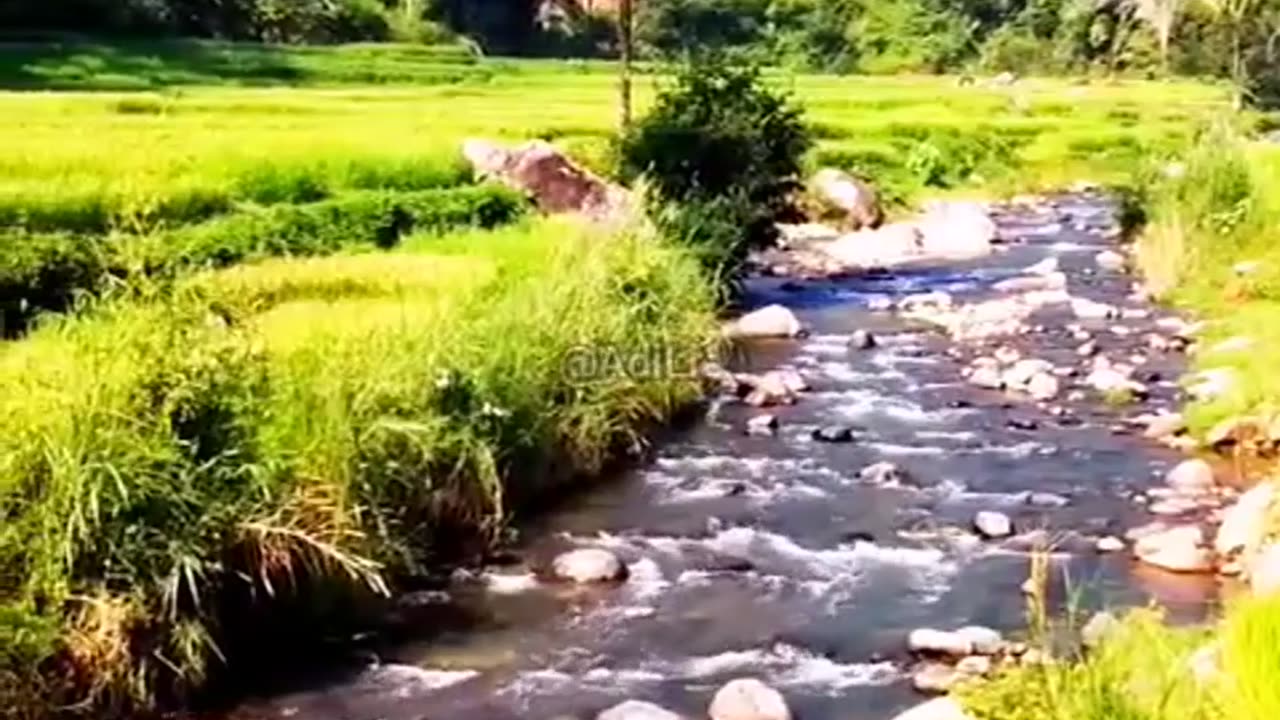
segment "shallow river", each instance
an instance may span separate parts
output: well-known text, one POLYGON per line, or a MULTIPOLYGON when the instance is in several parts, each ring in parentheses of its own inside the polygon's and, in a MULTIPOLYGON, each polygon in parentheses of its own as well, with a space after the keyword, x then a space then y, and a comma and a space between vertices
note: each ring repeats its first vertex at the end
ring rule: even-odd
MULTIPOLYGON (((662 444, 652 461, 600 486, 525 529, 521 557, 534 566, 572 544, 604 546, 630 563, 630 580, 614 588, 578 590, 536 583, 519 563, 460 580, 446 593, 418 593, 402 602, 409 627, 420 621, 423 641, 405 637, 368 666, 321 685, 247 703, 233 717, 382 720, 590 717, 625 698, 646 700, 701 718, 715 689, 733 676, 758 676, 778 688, 803 720, 881 720, 914 703, 903 639, 912 628, 981 624, 1016 633, 1022 626, 1028 538, 983 542, 968 532, 976 510, 994 509, 1010 514, 1019 533, 1045 529, 1062 543, 1055 562, 1055 598, 1078 594, 1087 607, 1162 603, 1177 617, 1197 618, 1216 601, 1213 582, 1183 579, 1135 567, 1126 553, 1098 554, 1092 540, 1149 520, 1132 497, 1157 482, 1177 454, 1114 428, 1127 415, 1176 406, 1180 354, 1154 354, 1141 371, 1153 392, 1140 407, 1116 408, 1091 400, 1067 404, 1062 418, 1027 399, 971 386, 959 375, 964 363, 946 354, 951 343, 941 332, 874 308, 885 298, 942 289, 964 303, 992 294, 992 284, 1050 256, 1059 258, 1073 294, 1128 307, 1131 277, 1096 270, 1094 256, 1115 233, 1112 209, 1101 196, 1065 195, 1035 206, 1000 210, 1002 251, 978 261, 837 281, 786 283, 778 277, 752 280, 751 304, 783 303, 796 311, 813 332, 803 339, 755 344, 737 369, 796 368, 813 386, 796 405, 774 410, 782 422, 776 437, 747 437, 742 423, 758 410, 729 403, 712 409, 706 422, 662 444), (893 461, 911 476, 894 486, 864 484, 858 470, 878 461, 893 461), (853 444, 820 444, 810 438, 814 428, 831 423, 859 428, 853 444), (880 341, 874 350, 850 351, 846 342, 854 329, 870 329, 880 341), (1028 492, 1052 493, 1069 501, 1060 507, 1053 497, 1030 503, 1028 492), (463 618, 453 630, 437 618, 463 618)), ((1079 366, 1065 308, 1033 318, 1045 331, 1015 338, 1024 354, 1079 366)), ((1129 356, 1154 319, 1094 321, 1103 353, 1129 356), (1138 330, 1125 338, 1108 329, 1115 324, 1138 330)))

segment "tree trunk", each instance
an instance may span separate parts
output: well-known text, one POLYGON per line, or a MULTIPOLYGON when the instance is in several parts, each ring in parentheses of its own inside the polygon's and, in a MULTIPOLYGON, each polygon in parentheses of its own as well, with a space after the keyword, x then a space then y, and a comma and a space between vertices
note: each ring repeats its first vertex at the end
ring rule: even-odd
POLYGON ((631 79, 633 12, 633 0, 620 0, 618 11, 620 54, 619 106, 620 120, 620 130, 625 133, 630 127, 632 111, 631 102, 631 79))

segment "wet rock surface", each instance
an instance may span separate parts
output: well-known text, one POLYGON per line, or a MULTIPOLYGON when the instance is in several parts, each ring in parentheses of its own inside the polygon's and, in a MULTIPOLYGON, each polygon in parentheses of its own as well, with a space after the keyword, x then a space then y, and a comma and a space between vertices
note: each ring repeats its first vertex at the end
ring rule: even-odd
MULTIPOLYGON (((451 611, 466 622, 423 622, 421 636, 385 638, 379 654, 385 661, 452 673, 429 685, 332 683, 249 704, 241 717, 417 719, 428 707, 433 720, 593 717, 626 701, 643 701, 682 717, 704 717, 718 691, 735 678, 756 677, 780 694, 795 717, 824 720, 957 720, 965 715, 946 698, 925 704, 913 686, 918 662, 942 662, 930 679, 983 668, 976 629, 944 657, 912 655, 907 639, 915 629, 982 626, 1014 639, 1022 629, 1028 553, 1040 543, 1066 537, 1051 556, 1050 602, 1064 603, 1063 570, 1090 588, 1087 610, 1160 602, 1175 620, 1199 619, 1216 603, 1216 585, 1132 559, 1143 538, 1127 531, 1154 520, 1149 504, 1194 497, 1195 503, 1160 527, 1200 526, 1217 496, 1195 478, 1171 487, 1165 477, 1185 458, 1159 438, 1178 437, 1174 421, 1142 422, 1177 410, 1186 326, 1136 298, 1118 256, 1116 208, 1102 195, 1072 194, 993 207, 994 237, 984 256, 807 280, 806 275, 754 277, 748 284, 749 308, 783 307, 740 343, 711 419, 661 444, 650 461, 585 493, 523 530, 522 566, 485 569, 449 588, 451 611), (624 582, 585 585, 545 582, 529 570, 574 547, 605 548, 629 569, 624 582), (777 374, 776 431, 744 433, 756 410, 738 377, 796 371, 808 389, 793 389, 777 374), (983 541, 972 527, 980 511, 1004 515, 1014 536, 983 541), (855 442, 822 442, 814 433, 848 428, 855 442), (875 338, 873 347, 854 341, 859 330, 875 338), (1097 384, 1127 391, 1103 394, 1097 384)), ((1173 534, 1185 561, 1213 560, 1213 532, 1173 534)))

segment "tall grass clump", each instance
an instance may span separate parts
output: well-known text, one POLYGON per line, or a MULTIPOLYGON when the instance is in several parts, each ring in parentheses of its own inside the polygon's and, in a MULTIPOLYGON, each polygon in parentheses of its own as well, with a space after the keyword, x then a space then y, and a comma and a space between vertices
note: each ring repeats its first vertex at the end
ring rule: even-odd
POLYGON ((53 707, 75 707, 100 718, 180 698, 244 656, 245 617, 278 603, 296 602, 322 618, 336 593, 379 594, 456 553, 491 543, 530 500, 596 473, 697 394, 698 382, 683 364, 642 373, 625 364, 570 362, 581 353, 608 348, 632 353, 663 349, 692 363, 713 336, 712 298, 696 260, 637 230, 602 239, 572 225, 545 222, 443 241, 425 237, 397 253, 272 260, 194 275, 153 300, 105 300, 88 313, 52 320, 0 350, 0 617, 0 695, 18 716, 53 707))
POLYGON ((1280 154, 1275 149, 1250 141, 1229 126, 1212 129, 1185 157, 1165 166, 1148 181, 1143 199, 1148 220, 1137 246, 1139 263, 1147 282, 1157 293, 1209 322, 1195 363, 1202 368, 1228 367, 1237 378, 1228 392, 1191 406, 1192 429, 1204 431, 1226 416, 1280 410, 1280 383, 1273 370, 1280 357, 1280 332, 1273 321, 1280 309, 1280 248, 1275 241, 1280 219, 1280 154), (1220 352, 1213 349, 1218 340, 1240 335, 1253 342, 1247 352, 1220 352))

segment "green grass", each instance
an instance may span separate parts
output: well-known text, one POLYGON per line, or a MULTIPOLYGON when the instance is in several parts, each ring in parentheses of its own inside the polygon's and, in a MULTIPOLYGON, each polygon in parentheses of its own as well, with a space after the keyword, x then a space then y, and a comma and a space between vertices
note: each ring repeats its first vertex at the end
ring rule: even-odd
POLYGON ((1244 598, 1233 603, 1215 628, 1171 628, 1159 613, 1151 610, 1131 611, 1101 646, 1076 658, 1040 666, 1025 666, 1003 670, 991 681, 972 684, 959 693, 960 699, 976 720, 1268 720, 1280 716, 1280 655, 1275 651, 1280 637, 1280 598, 1244 598), (1198 680, 1193 670, 1193 658, 1206 647, 1217 670, 1198 680))
POLYGON ((1270 416, 1280 409, 1280 379, 1273 370, 1280 361, 1280 331, 1273 320, 1280 309, 1280 248, 1275 241, 1280 223, 1280 153, 1270 147, 1246 143, 1233 129, 1222 127, 1202 140, 1197 149, 1181 159, 1186 174, 1174 179, 1155 177, 1146 191, 1150 221, 1139 243, 1139 263, 1150 284, 1172 302, 1208 322, 1195 357, 1196 369, 1229 368, 1236 375, 1234 385, 1221 397, 1191 404, 1189 417, 1193 430, 1203 433, 1224 418, 1255 414, 1270 416), (1214 351, 1215 343, 1239 335, 1254 341, 1245 351, 1214 351), (1238 274, 1234 268, 1240 262, 1258 263, 1248 274, 1238 274))
POLYGON ((669 348, 694 358, 713 333, 711 291, 694 260, 637 231, 606 238, 567 223, 543 222, 445 239, 418 235, 396 252, 267 261, 194 275, 156 300, 106 300, 81 315, 50 322, 0 350, 0 496, 7 518, 0 530, 0 637, 10 638, 0 671, 0 695, 57 702, 90 700, 104 712, 151 704, 156 689, 195 687, 218 657, 220 605, 236 598, 289 593, 296 583, 328 579, 380 591, 395 577, 422 574, 459 542, 493 536, 535 496, 575 478, 592 475, 697 394, 693 375, 628 376, 611 367, 589 381, 566 374, 566 356, 582 348, 669 348), (63 672, 39 675, 35 670, 56 659, 63 672))

